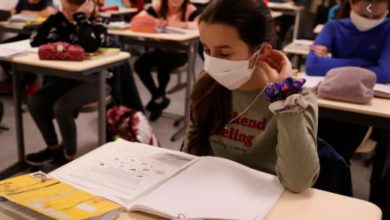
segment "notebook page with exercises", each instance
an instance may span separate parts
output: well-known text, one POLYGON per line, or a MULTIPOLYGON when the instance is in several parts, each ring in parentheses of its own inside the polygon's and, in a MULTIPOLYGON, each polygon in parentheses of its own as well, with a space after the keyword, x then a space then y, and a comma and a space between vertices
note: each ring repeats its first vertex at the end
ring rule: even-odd
POLYGON ((139 199, 133 209, 158 215, 169 218, 173 218, 181 215, 189 219, 263 219, 273 207, 280 197, 284 190, 277 177, 272 175, 254 170, 232 161, 216 157, 202 157, 195 163, 173 178, 167 181, 148 194, 139 199))

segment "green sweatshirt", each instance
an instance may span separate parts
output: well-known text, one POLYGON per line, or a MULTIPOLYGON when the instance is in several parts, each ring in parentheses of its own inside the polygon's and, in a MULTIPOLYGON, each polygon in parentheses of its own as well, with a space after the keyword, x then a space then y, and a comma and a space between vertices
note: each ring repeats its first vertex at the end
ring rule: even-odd
MULTIPOLYGON (((261 95, 256 103, 244 114, 228 125, 221 134, 211 136, 209 140, 213 155, 233 160, 249 167, 262 171, 273 174, 278 176, 282 184, 289 190, 295 192, 299 192, 313 185, 319 173, 319 161, 317 153, 316 144, 318 109, 315 95, 308 90, 304 90, 302 94, 305 100, 310 105, 302 112, 289 114, 287 115, 275 116, 268 108, 269 103, 266 99, 265 93, 261 95)), ((232 118, 233 119, 248 107, 260 92, 260 90, 247 92, 235 91, 232 92, 233 113, 232 118)), ((187 128, 183 151, 188 152, 187 147, 189 131, 194 128, 191 122, 187 128)))

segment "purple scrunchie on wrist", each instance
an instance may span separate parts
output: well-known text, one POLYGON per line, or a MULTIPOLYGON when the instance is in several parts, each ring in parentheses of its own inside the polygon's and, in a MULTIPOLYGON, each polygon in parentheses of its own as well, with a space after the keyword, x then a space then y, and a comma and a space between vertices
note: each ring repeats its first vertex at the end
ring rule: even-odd
POLYGON ((278 101, 280 100, 284 100, 289 96, 293 94, 300 93, 302 90, 303 86, 306 81, 304 78, 296 79, 295 79, 291 77, 287 77, 283 82, 279 83, 273 83, 267 87, 266 87, 264 92, 267 96, 269 101, 272 102, 278 101))

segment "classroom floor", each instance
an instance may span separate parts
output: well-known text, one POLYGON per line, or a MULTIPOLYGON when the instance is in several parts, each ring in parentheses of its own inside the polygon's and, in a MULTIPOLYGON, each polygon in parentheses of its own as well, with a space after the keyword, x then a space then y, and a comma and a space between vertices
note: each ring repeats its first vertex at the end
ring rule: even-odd
MULTIPOLYGON (((157 121, 151 124, 163 148, 179 149, 182 142, 182 138, 173 143, 170 140, 171 135, 175 133, 177 129, 173 125, 176 118, 174 115, 182 115, 184 111, 184 90, 168 96, 170 97, 171 103, 161 118, 157 121)), ((3 120, 2 125, 10 128, 10 131, 0 131, 0 170, 2 170, 15 162, 17 157, 16 146, 16 139, 13 101, 12 97, 1 96, 0 98, 4 101, 5 107, 5 114, 3 120)), ((81 113, 76 121, 78 130, 78 142, 79 156, 97 147, 97 112, 90 113, 81 113)), ((355 197, 367 200, 369 193, 369 179, 371 171, 371 167, 364 167, 362 159, 352 159, 352 167, 353 189, 355 197)), ((25 136, 26 153, 34 152, 43 149, 45 145, 40 135, 36 126, 33 122, 30 115, 27 111, 23 116, 25 136)), ((150 96, 146 89, 142 84, 137 76, 134 75, 143 103, 149 102, 150 96)), ((202 63, 198 57, 196 68, 197 72, 202 69, 202 63)), ((168 89, 176 83, 176 76, 173 76, 168 89)))

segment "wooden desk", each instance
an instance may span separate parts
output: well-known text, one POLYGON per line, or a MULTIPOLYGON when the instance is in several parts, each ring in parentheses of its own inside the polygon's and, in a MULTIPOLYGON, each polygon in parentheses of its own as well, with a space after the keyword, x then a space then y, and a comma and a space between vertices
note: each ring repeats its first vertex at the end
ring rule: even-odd
POLYGON ((271 15, 273 19, 280 17, 284 14, 283 13, 279 11, 271 11, 271 15))
POLYGON ((157 48, 177 51, 180 52, 187 52, 187 82, 185 94, 185 102, 184 117, 179 118, 174 124, 175 126, 180 124, 181 121, 184 121, 183 125, 171 138, 172 142, 176 140, 184 134, 189 117, 189 108, 190 110, 189 101, 190 94, 192 87, 192 79, 195 83, 195 62, 199 35, 198 31, 191 31, 187 33, 183 34, 179 33, 148 33, 134 32, 130 30, 110 30, 107 32, 111 35, 118 36, 123 45, 127 44, 130 45, 138 45, 157 48))
POLYGON ((304 61, 304 57, 305 57, 309 54, 310 50, 309 46, 307 45, 298 44, 294 42, 292 42, 283 48, 283 52, 284 52, 287 54, 293 54, 292 61, 294 68, 298 69, 298 70, 300 69, 301 65, 304 61))
POLYGON ((41 61, 36 53, 32 53, 20 55, 9 58, 2 58, 1 60, 13 63, 12 64, 13 80, 13 87, 16 127, 18 154, 18 163, 6 169, 0 173, 0 179, 7 177, 19 171, 25 167, 24 159, 25 155, 24 136, 22 115, 21 106, 21 96, 22 90, 20 80, 21 72, 40 74, 83 81, 88 81, 98 83, 99 87, 98 114, 98 129, 99 145, 103 145, 106 142, 105 111, 106 81, 107 69, 113 67, 120 65, 131 56, 125 52, 120 52, 119 54, 95 60, 89 60, 81 62, 63 61, 41 61), (93 74, 98 72, 98 76, 93 74))
MULTIPOLYGON (((292 42, 283 48, 283 50, 286 54, 287 53, 298 55, 307 56, 309 54, 310 50, 309 46, 305 45, 303 45, 292 42)), ((313 42, 312 40, 311 42, 313 42)))
MULTIPOLYGON (((324 191, 315 189, 310 189, 298 194, 285 191, 278 202, 265 219, 266 220, 346 220, 380 220, 382 215, 380 209, 375 205, 369 202, 324 191)), ((162 218, 147 214, 136 212, 138 213, 121 213, 120 217, 116 220, 164 220, 162 218)))
POLYGON ((313 32, 316 34, 319 34, 322 30, 324 26, 324 24, 319 24, 314 28, 313 32))
MULTIPOLYGON (((373 99, 370 104, 366 105, 355 104, 351 103, 341 102, 330 100, 319 98, 316 100, 318 101, 318 105, 322 108, 326 108, 340 111, 344 111, 358 114, 362 114, 366 116, 367 117, 376 117, 383 118, 386 122, 387 120, 388 124, 383 126, 390 128, 390 100, 379 98, 373 98, 373 99)), ((379 124, 383 124, 382 122, 379 124)))
POLYGON ((299 6, 295 4, 292 2, 282 3, 278 3, 271 2, 267 3, 267 5, 271 10, 276 11, 282 11, 284 15, 285 14, 290 14, 295 15, 295 20, 293 36, 293 40, 297 39, 298 37, 298 32, 300 24, 300 20, 301 12, 305 7, 303 6, 299 6))
MULTIPOLYGON (((274 207, 264 220, 347 220, 380 220, 382 215, 381 210, 375 205, 369 202, 357 199, 323 191, 315 189, 310 189, 298 194, 285 191, 274 207)), ((163 218, 144 213, 136 212, 126 213, 128 212, 124 212, 115 220, 165 220, 163 218)), ((16 220, 5 213, 0 213, 0 219, 5 220, 16 220)))

